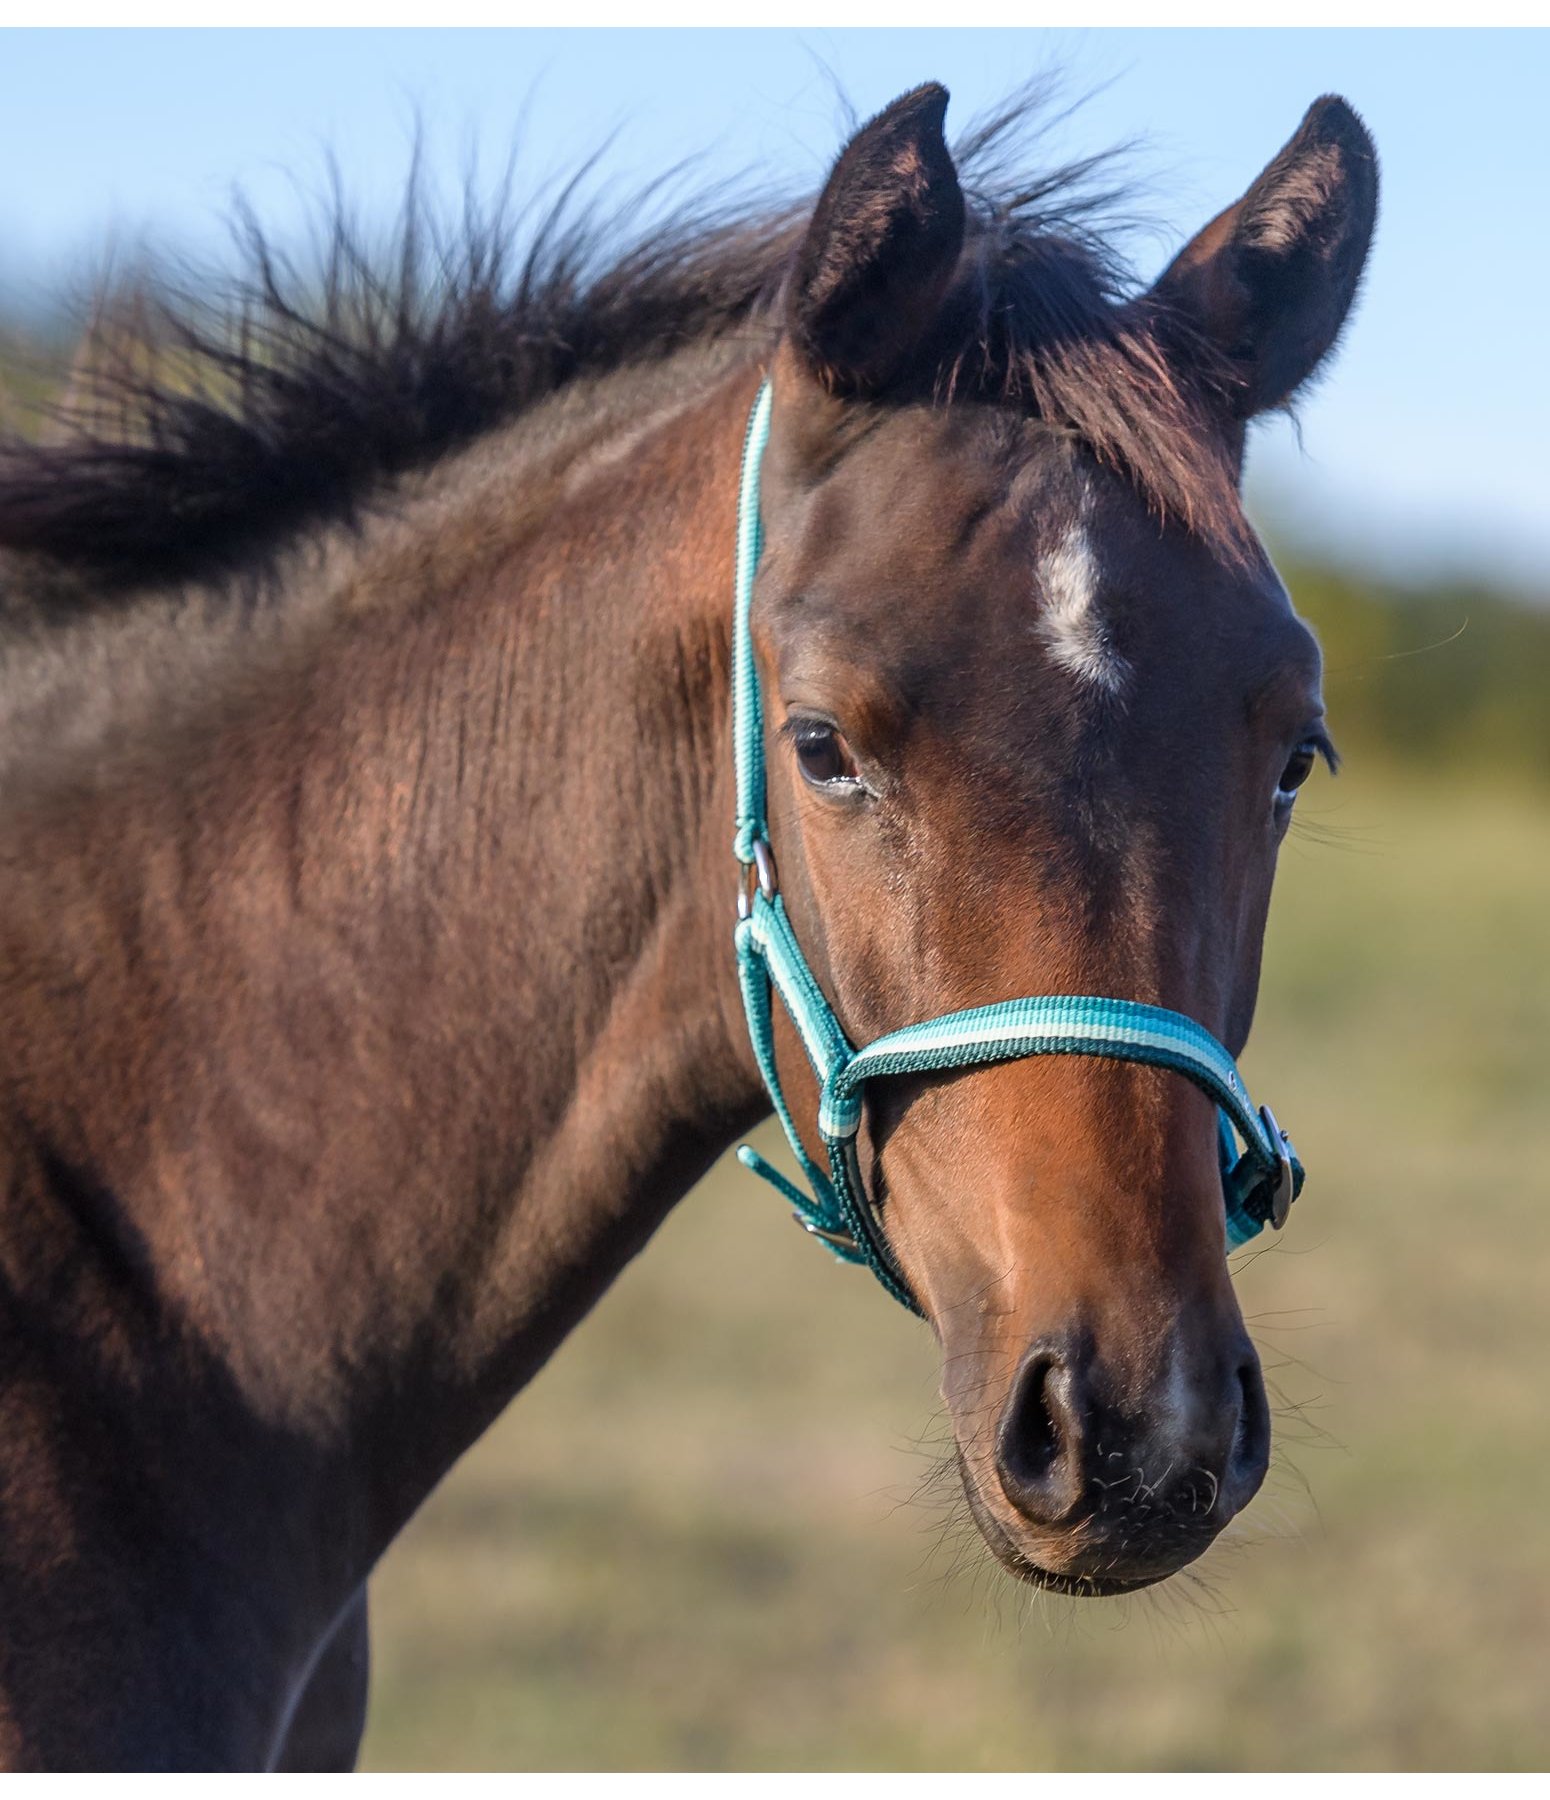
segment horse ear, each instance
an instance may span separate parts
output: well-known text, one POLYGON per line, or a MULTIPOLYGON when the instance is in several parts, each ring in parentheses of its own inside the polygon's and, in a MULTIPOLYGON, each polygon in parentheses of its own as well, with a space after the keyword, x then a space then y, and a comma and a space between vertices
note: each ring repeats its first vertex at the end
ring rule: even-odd
POLYGON ((965 206, 961 187, 943 135, 948 90, 933 82, 904 95, 861 129, 843 150, 818 202, 795 262, 787 303, 788 334, 802 359, 830 391, 874 391, 894 376, 928 330, 947 292, 963 242, 965 206))
POLYGON ((1354 110, 1339 96, 1326 96, 1313 103, 1293 137, 1237 203, 1223 211, 1180 252, 1152 290, 1153 298, 1221 352, 1239 380, 1233 411, 1244 419, 1283 403, 1314 373, 1337 339, 1355 297, 1367 256, 1377 212, 1378 168, 1374 142, 1354 110))

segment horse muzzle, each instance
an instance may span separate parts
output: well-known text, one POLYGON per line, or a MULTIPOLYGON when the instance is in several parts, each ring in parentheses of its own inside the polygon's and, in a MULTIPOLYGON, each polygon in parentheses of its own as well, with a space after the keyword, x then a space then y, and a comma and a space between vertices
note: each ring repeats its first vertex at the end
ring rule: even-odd
POLYGON ((1104 1366, 1083 1337, 1047 1337, 1028 1349, 1014 1373, 987 1440, 960 1447, 959 1460, 968 1502, 988 1545, 1010 1572, 1041 1587, 1092 1595, 1126 1592, 1165 1579, 1196 1559, 1259 1489, 1269 1463, 1269 1412, 1257 1357, 1246 1338, 1236 1334, 1225 1352, 1190 1359, 1176 1346, 1155 1381, 1142 1386, 1104 1366))

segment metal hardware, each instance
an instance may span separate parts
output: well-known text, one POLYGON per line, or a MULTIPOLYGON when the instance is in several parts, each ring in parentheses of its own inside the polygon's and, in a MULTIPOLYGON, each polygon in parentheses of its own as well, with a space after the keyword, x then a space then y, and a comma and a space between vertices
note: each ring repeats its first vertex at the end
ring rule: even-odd
POLYGON ((1278 1231, 1284 1227, 1295 1196, 1295 1179, 1291 1156, 1291 1140, 1279 1126, 1273 1113, 1268 1106, 1260 1106, 1259 1117, 1266 1130, 1277 1161, 1276 1186, 1271 1198, 1269 1223, 1278 1231))
POLYGON ((801 1213, 794 1210, 791 1216, 806 1232, 835 1247, 853 1253, 859 1252, 859 1247, 854 1238, 847 1233, 826 1229, 813 1222, 801 1213))
POLYGON ((754 839, 752 860, 743 866, 742 884, 738 896, 737 915, 740 921, 751 916, 755 883, 768 902, 778 893, 778 869, 769 840, 762 838, 754 839))

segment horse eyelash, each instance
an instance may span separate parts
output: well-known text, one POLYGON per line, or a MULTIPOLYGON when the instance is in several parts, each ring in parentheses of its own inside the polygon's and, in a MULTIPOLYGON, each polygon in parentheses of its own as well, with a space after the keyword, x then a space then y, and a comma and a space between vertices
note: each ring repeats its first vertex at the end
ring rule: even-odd
POLYGON ((776 735, 778 740, 786 742, 794 742, 799 733, 806 728, 816 726, 833 731, 838 735, 843 736, 839 728, 832 720, 814 715, 800 714, 790 714, 778 729, 776 735))

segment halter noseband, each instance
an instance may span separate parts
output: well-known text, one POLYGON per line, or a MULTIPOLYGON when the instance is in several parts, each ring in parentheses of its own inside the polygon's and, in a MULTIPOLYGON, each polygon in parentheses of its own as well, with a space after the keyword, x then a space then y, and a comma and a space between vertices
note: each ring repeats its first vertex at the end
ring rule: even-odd
POLYGON ((1043 1054, 1078 1054, 1148 1064, 1184 1074, 1216 1102, 1228 1250, 1239 1248, 1270 1223, 1279 1230, 1304 1181, 1304 1170, 1268 1108, 1254 1111, 1232 1056, 1208 1031, 1183 1014, 1133 1001, 1073 995, 1027 997, 951 1013, 889 1033, 859 1051, 852 1046, 801 952, 784 906, 765 816, 766 780, 762 702, 750 634, 751 602, 761 549, 760 476, 772 409, 771 387, 763 383, 750 416, 742 465, 737 537, 732 658, 733 732, 737 795, 736 857, 744 867, 735 937, 740 983, 753 1048, 766 1088, 811 1192, 804 1192, 746 1145, 738 1158, 791 1201, 798 1221, 843 1261, 867 1264, 893 1297, 924 1317, 892 1253, 861 1178, 856 1148, 866 1082, 875 1077, 955 1069, 1043 1054), (825 1171, 807 1154, 782 1091, 774 1051, 772 992, 780 993, 821 1086, 818 1123, 828 1165, 825 1171))

